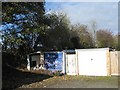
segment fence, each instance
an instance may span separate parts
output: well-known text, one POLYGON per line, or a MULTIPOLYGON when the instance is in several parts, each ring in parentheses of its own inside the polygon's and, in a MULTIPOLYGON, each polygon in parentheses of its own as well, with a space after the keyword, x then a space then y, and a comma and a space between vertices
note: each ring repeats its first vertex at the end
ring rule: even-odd
POLYGON ((119 73, 120 70, 119 68, 120 56, 120 51, 110 51, 110 55, 111 67, 111 75, 120 75, 120 71, 119 73))

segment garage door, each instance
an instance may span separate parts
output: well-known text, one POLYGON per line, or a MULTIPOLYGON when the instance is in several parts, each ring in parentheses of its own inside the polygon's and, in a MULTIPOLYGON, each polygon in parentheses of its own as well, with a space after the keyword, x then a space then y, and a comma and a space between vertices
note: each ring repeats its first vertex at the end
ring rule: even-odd
POLYGON ((69 54, 71 55, 66 55, 67 59, 67 74, 70 75, 76 75, 76 63, 75 54, 69 54))
POLYGON ((79 66, 79 70, 77 71, 79 71, 79 75, 83 75, 96 76, 107 76, 107 62, 106 57, 107 59, 106 54, 106 50, 82 50, 84 51, 81 50, 79 51, 77 51, 78 61, 79 66))

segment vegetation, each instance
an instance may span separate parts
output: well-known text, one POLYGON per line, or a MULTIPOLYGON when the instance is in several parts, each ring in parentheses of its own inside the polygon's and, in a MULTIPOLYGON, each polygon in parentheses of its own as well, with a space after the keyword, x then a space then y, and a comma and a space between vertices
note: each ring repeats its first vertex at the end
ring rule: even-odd
POLYGON ((5 55, 7 55, 6 59, 7 59, 12 56, 13 57, 9 59, 11 60, 6 60, 8 63, 8 61, 13 62, 12 67, 13 65, 20 66, 23 64, 27 64, 25 63, 26 59, 26 54, 27 54, 34 51, 34 50, 37 46, 35 45, 41 42, 39 39, 39 42, 36 42, 43 33, 44 29, 44 24, 43 22, 45 9, 44 11, 44 3, 42 2, 33 2, 35 3, 29 2, 3 2, 2 5, 2 20, 3 18, 2 25, 4 26, 2 31, 2 44, 3 42, 2 49, 3 53, 4 51, 3 57, 3 59, 5 55), (16 63, 17 60, 17 65, 16 63))
POLYGON ((99 48, 100 47, 110 47, 115 48, 114 45, 115 41, 114 43, 114 39, 112 33, 106 30, 100 30, 98 31, 97 32, 97 38, 98 44, 97 42, 99 48))
POLYGON ((45 13, 45 9, 44 7, 45 3, 43 2, 3 2, 2 5, 2 24, 3 28, 2 33, 2 45, 3 59, 3 63, 8 63, 12 65, 13 66, 25 66, 26 64, 26 55, 32 52, 40 50, 42 51, 61 50, 67 49, 84 48, 105 47, 103 48, 108 47, 115 48, 116 50, 120 50, 120 46, 118 42, 119 39, 117 37, 120 35, 113 35, 112 32, 108 31, 109 30, 103 29, 97 30, 97 29, 94 22, 92 26, 92 30, 87 25, 79 24, 75 25, 71 25, 69 20, 66 14, 59 12, 55 12, 48 14, 45 13), (96 30, 96 33, 92 33, 89 31, 93 31, 95 32, 96 30))
POLYGON ((71 40, 73 42, 74 46, 74 48, 91 48, 95 45, 93 45, 92 36, 89 31, 87 26, 86 25, 82 25, 79 24, 72 26, 71 35, 72 35, 71 40), (77 46, 76 47, 76 45, 77 45, 77 46))

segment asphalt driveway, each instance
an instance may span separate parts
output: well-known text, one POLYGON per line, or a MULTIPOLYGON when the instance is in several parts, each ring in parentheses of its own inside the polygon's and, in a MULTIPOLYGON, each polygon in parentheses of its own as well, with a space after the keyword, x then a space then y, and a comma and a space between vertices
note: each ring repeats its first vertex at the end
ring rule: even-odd
POLYGON ((109 77, 111 76, 103 77, 98 77, 82 76, 70 76, 64 75, 66 76, 57 76, 47 79, 44 80, 39 82, 33 83, 28 85, 24 85, 19 88, 118 88, 118 77, 109 77))

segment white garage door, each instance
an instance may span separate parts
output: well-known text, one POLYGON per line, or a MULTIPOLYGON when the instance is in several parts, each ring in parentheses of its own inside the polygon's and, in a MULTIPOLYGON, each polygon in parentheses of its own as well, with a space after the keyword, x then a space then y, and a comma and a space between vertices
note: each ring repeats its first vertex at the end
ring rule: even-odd
POLYGON ((83 75, 96 76, 107 76, 107 62, 106 57, 107 59, 106 54, 106 50, 97 50, 99 51, 95 50, 89 50, 91 51, 87 50, 83 51, 85 50, 81 51, 78 51, 78 56, 79 70, 79 75, 83 75))

